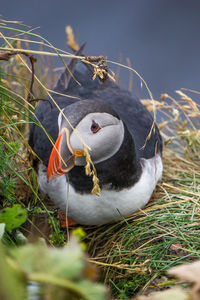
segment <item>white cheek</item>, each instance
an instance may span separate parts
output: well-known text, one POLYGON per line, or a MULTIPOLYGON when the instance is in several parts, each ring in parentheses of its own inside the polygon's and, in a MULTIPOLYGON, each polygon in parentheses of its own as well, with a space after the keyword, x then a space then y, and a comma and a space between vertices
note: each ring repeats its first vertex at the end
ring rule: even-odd
MULTIPOLYGON (((91 132, 90 128, 85 126, 78 130, 85 143, 90 147, 91 151, 89 151, 93 162, 96 163, 103 161, 109 158, 115 154, 119 149, 123 141, 124 135, 124 127, 122 122, 120 121, 118 124, 106 126, 104 127, 95 134, 91 132)), ((70 142, 73 149, 83 150, 83 146, 81 141, 74 131, 70 138, 70 142)), ((85 160, 76 158, 76 165, 85 165, 85 160)))
POLYGON ((108 126, 102 129, 98 132, 93 140, 94 140, 93 145, 91 145, 92 152, 91 153, 91 157, 94 161, 96 163, 103 161, 113 156, 119 149, 120 148, 123 141, 124 135, 124 128, 122 122, 117 125, 108 126))

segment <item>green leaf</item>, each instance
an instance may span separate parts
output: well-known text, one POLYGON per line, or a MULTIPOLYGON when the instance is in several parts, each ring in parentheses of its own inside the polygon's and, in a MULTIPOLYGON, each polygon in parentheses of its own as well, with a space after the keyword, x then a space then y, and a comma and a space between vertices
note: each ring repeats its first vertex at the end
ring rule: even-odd
POLYGON ((59 296, 59 291, 62 290, 62 293, 66 293, 67 297, 62 299, 67 299, 104 300, 107 290, 103 285, 88 281, 90 280, 84 278, 84 272, 86 265, 84 253, 73 235, 66 246, 62 248, 54 248, 48 247, 42 240, 35 244, 29 244, 16 248, 10 249, 9 256, 20 271, 27 278, 32 281, 43 283, 49 291, 50 285, 56 296, 51 298, 56 300, 61 298, 59 296), (72 295, 76 295, 75 299, 72 295), (57 297, 56 290, 58 294, 57 297))
POLYGON ((0 223, 5 223, 6 229, 8 232, 12 232, 12 230, 19 227, 26 221, 27 217, 27 211, 18 204, 14 204, 13 207, 10 208, 8 207, 4 209, 0 212, 0 223))
POLYGON ((84 280, 80 281, 78 286, 84 291, 87 296, 87 299, 90 300, 94 300, 92 299, 99 300, 105 300, 106 291, 106 287, 101 284, 88 281, 89 280, 84 280))
POLYGON ((53 276, 70 278, 77 279, 82 273, 85 267, 85 263, 83 259, 84 255, 82 250, 76 241, 72 239, 68 244, 68 245, 62 248, 52 248, 48 247, 41 242, 34 244, 28 244, 22 247, 18 248, 11 249, 11 254, 16 260, 22 271, 28 274, 37 272, 49 273, 53 276))
POLYGON ((25 299, 26 293, 26 286, 23 274, 20 274, 16 268, 14 268, 8 263, 7 248, 4 247, 0 241, 0 268, 1 272, 0 279, 0 299, 13 300, 18 300, 25 299))
POLYGON ((85 263, 83 259, 83 252, 76 240, 71 237, 71 239, 67 246, 58 249, 54 248, 54 249, 51 248, 49 252, 49 264, 48 268, 50 269, 51 273, 57 276, 61 277, 74 278, 74 279, 79 277, 83 271, 85 266, 85 263))

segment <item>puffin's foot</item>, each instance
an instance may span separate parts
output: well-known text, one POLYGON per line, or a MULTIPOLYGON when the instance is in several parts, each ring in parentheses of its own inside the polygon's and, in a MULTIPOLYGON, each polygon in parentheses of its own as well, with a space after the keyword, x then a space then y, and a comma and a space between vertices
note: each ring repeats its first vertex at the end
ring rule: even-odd
POLYGON ((154 201, 154 194, 152 194, 148 202, 149 203, 153 201, 154 201))
POLYGON ((57 216, 60 222, 61 227, 64 228, 73 226, 77 225, 77 222, 74 221, 69 218, 59 210, 58 213, 58 215, 57 216))

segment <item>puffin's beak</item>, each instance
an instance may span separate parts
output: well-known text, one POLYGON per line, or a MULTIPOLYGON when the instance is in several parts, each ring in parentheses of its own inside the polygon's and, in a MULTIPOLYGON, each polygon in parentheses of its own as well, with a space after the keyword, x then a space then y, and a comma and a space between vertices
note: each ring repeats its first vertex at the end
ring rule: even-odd
POLYGON ((76 150, 71 147, 70 142, 70 136, 69 131, 67 128, 63 128, 56 141, 51 153, 49 160, 47 171, 47 181, 48 181, 64 174, 68 172, 74 167, 75 163, 75 157, 78 156, 83 156, 84 152, 81 150, 76 150))

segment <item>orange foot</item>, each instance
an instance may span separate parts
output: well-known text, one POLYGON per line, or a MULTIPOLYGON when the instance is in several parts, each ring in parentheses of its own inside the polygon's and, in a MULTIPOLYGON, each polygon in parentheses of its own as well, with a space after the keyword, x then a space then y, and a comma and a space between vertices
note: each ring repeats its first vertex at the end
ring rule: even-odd
POLYGON ((58 213, 58 216, 57 216, 60 222, 61 227, 64 228, 73 226, 77 224, 78 223, 74 221, 67 217, 65 216, 67 215, 63 214, 60 210, 58 213))
POLYGON ((153 201, 154 199, 154 194, 152 194, 148 202, 149 203, 153 201))

